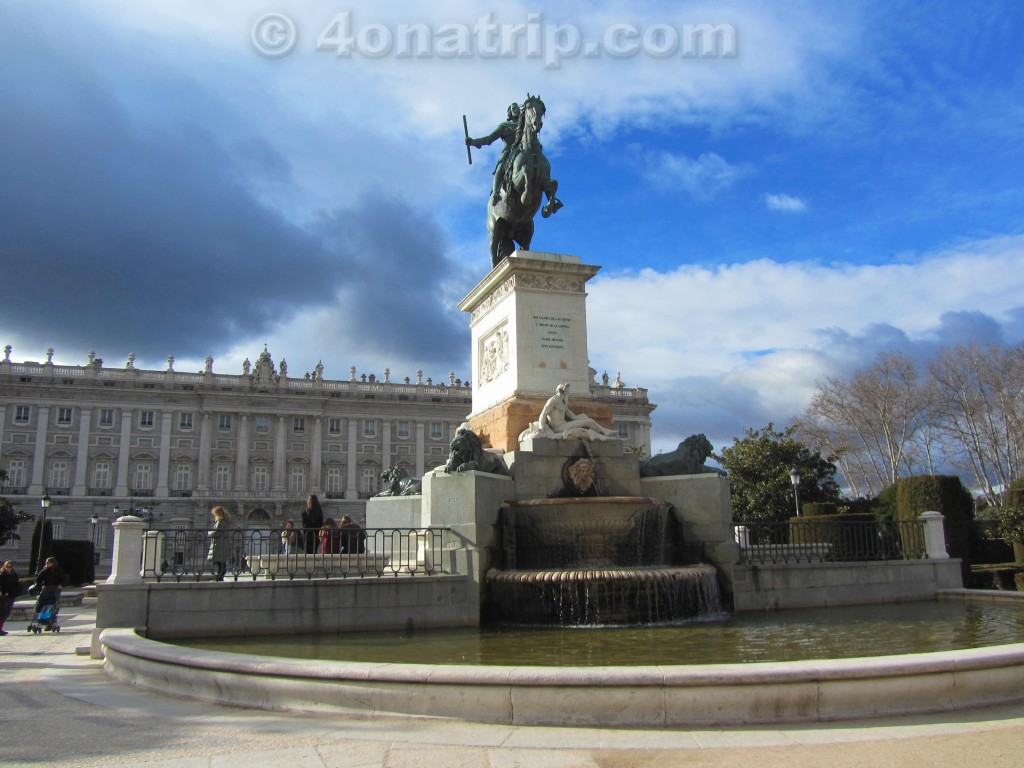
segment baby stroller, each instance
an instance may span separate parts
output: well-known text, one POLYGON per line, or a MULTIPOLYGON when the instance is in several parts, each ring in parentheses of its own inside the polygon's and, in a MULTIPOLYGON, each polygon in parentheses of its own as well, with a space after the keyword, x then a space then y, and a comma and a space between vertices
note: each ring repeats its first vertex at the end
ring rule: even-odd
MULTIPOLYGON (((60 633, 60 627, 57 621, 60 608, 60 589, 48 589, 44 587, 36 603, 34 618, 27 627, 27 631, 39 634, 45 631, 60 633)), ((33 594, 34 588, 30 588, 28 593, 33 594)))

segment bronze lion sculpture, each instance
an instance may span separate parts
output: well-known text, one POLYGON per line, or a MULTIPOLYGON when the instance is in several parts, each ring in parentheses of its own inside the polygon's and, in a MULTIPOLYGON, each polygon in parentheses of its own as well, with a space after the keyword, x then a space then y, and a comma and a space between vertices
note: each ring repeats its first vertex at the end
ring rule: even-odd
POLYGON ((640 477, 652 477, 709 473, 726 474, 721 470, 716 468, 703 466, 706 459, 712 455, 714 449, 704 434, 697 434, 686 438, 673 452, 656 455, 640 465, 640 477))

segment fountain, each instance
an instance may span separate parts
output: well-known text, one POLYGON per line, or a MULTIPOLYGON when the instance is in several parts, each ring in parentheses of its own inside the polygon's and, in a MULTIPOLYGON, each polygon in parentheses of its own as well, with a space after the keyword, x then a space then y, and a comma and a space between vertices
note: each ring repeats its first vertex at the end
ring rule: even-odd
MULTIPOLYGON (((325 581, 140 585, 137 555, 115 559, 115 572, 129 582, 100 589, 101 646, 107 670, 121 680, 167 692, 242 706, 383 716, 409 714, 508 724, 659 727, 811 721, 941 711, 1021 701, 1024 684, 1024 644, 897 656, 743 664, 558 667, 335 662, 221 653, 164 644, 139 636, 132 627, 180 634, 191 615, 208 635, 211 619, 238 614, 238 636, 277 628, 284 632, 414 626, 475 626, 483 615, 512 623, 627 624, 641 620, 674 621, 717 610, 715 586, 737 595, 738 551, 731 522, 727 479, 714 473, 641 476, 638 459, 600 425, 610 414, 590 398, 583 285, 596 270, 571 257, 517 252, 497 266, 460 306, 472 314, 474 394, 469 426, 501 459, 506 472, 473 471, 475 460, 457 462, 462 471, 433 470, 423 477, 423 495, 369 501, 369 527, 412 527, 443 526, 454 547, 444 554, 449 571, 431 579, 362 579, 342 585, 325 581), (545 395, 566 383, 579 397, 560 414, 568 429, 546 429, 544 412, 559 405, 545 395), (699 541, 705 556, 697 557, 686 547, 699 541), (113 610, 119 612, 116 623, 101 623, 113 610)), ((770 581, 774 572, 768 567, 743 578, 770 581)), ((142 522, 136 520, 134 535, 141 553, 142 522)), ((910 571, 890 562, 875 571, 910 571)), ((825 591, 803 588, 812 599, 825 591)))
POLYGON ((492 622, 570 626, 665 623, 722 612, 715 567, 705 564, 680 564, 684 558, 670 504, 647 496, 523 500, 504 504, 498 517, 501 542, 499 564, 487 573, 487 616, 492 622))

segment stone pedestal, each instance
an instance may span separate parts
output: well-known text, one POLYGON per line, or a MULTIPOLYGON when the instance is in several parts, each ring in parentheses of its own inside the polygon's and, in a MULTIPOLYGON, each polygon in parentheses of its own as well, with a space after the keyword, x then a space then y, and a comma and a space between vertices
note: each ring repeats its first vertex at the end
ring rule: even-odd
POLYGON ((571 408, 610 425, 611 409, 603 405, 593 409, 587 340, 585 284, 600 268, 580 263, 579 257, 518 250, 491 271, 458 306, 471 315, 473 407, 469 422, 486 446, 507 451, 516 449, 518 435, 534 419, 560 382, 570 384, 571 408))

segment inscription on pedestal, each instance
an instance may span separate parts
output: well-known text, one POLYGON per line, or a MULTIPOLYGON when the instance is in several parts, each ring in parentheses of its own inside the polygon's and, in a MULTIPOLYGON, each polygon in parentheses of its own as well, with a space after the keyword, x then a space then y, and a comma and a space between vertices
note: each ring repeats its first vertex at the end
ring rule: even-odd
POLYGON ((571 332, 571 318, 563 316, 535 315, 533 317, 537 350, 537 368, 556 367, 563 368, 567 367, 566 352, 571 332))

